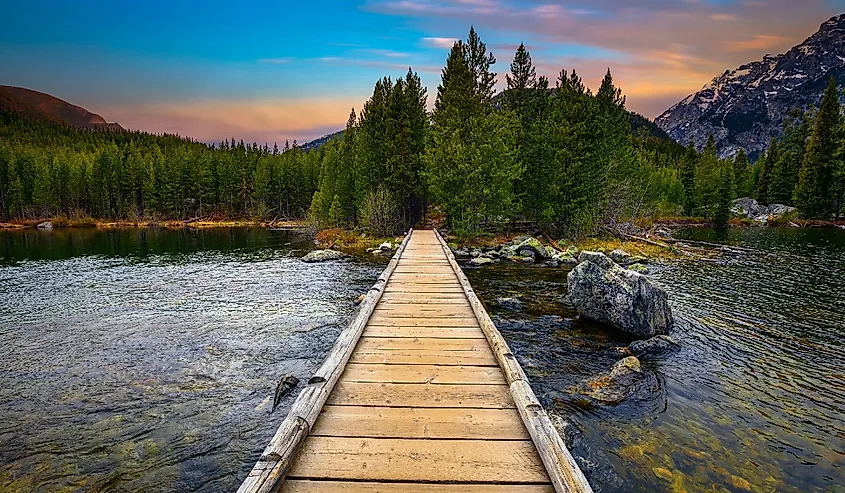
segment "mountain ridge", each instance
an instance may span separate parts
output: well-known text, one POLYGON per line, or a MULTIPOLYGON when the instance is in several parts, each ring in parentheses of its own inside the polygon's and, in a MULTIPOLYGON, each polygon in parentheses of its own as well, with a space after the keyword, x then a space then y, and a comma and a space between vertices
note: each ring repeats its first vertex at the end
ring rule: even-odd
POLYGON ((701 150, 709 133, 713 132, 720 154, 725 157, 733 156, 741 147, 751 156, 758 156, 768 145, 771 139, 781 136, 783 122, 790 110, 797 108, 805 111, 817 105, 832 75, 840 86, 845 85, 845 13, 823 22, 818 31, 786 52, 775 56, 767 55, 761 60, 746 63, 733 70, 727 70, 702 88, 671 107, 655 119, 655 123, 679 143, 686 144, 691 141, 701 150))
POLYGON ((107 122, 103 117, 52 95, 30 89, 14 86, 0 85, 0 109, 14 113, 26 118, 63 124, 80 129, 121 131, 125 130, 119 124, 107 122))

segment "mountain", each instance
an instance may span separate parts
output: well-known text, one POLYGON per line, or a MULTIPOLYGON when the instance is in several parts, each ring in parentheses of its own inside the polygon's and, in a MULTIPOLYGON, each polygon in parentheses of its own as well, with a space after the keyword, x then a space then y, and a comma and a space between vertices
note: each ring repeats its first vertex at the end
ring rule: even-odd
POLYGON ((301 149, 306 151, 315 150, 321 147, 327 143, 332 139, 342 137, 344 130, 339 131, 325 135, 317 139, 308 142, 300 146, 300 150, 301 149))
POLYGON ((64 124, 78 129, 101 130, 124 130, 118 123, 109 123, 101 116, 90 112, 82 108, 50 95, 33 90, 17 87, 0 85, 0 109, 18 114, 26 118, 64 124))
POLYGON ((721 156, 733 156, 741 147, 754 158, 767 147, 771 137, 780 137, 782 124, 790 109, 797 108, 806 110, 818 104, 831 76, 835 77, 841 87, 845 82, 845 14, 834 17, 822 24, 819 31, 787 52, 776 56, 766 55, 762 61, 755 61, 725 72, 703 88, 670 108, 655 120, 656 124, 678 142, 687 144, 691 139, 699 149, 703 147, 710 132, 714 134, 721 156))

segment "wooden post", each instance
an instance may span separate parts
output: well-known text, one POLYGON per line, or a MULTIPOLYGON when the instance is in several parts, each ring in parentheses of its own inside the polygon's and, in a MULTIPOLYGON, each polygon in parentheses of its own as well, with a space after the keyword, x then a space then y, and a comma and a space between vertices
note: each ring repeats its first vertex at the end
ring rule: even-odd
POLYGON ((592 493, 592 489, 583 473, 580 469, 531 388, 524 372, 501 334, 493 323, 456 260, 451 250, 439 232, 434 230, 444 252, 464 291, 483 332, 489 343, 497 360, 505 375, 512 396, 523 422, 529 433, 557 493, 592 493))
POLYGON ((356 315, 349 325, 342 331, 324 362, 300 393, 287 416, 282 423, 252 470, 239 488, 237 493, 273 493, 279 490, 286 475, 302 444, 308 436, 328 397, 342 373, 375 307, 381 298, 383 291, 414 231, 410 230, 386 268, 360 304, 356 315))

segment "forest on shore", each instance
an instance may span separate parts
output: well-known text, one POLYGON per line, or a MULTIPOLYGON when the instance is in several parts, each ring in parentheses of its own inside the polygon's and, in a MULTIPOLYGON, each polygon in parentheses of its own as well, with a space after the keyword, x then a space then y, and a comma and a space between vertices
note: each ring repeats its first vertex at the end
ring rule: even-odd
POLYGON ((555 81, 537 75, 530 53, 521 44, 505 77, 507 90, 496 94, 498 75, 491 70, 496 59, 472 28, 466 41, 455 42, 446 61, 432 111, 428 110, 428 92, 412 69, 396 80, 386 77, 376 82, 372 96, 358 113, 353 109, 344 132, 317 149, 303 150, 295 142, 273 147, 230 140, 211 145, 176 136, 124 131, 85 131, 0 111, 0 220, 19 220, 60 216, 126 220, 191 218, 213 213, 256 220, 306 218, 317 227, 357 227, 377 235, 391 234, 420 220, 431 205, 439 206, 453 231, 470 235, 518 221, 529 222, 558 235, 575 238, 642 217, 691 216, 726 225, 734 198, 752 196, 762 203, 794 204, 803 218, 828 220, 840 214, 845 186, 845 133, 836 84, 832 80, 818 110, 795 112, 785 124, 784 133, 753 166, 742 150, 732 159, 720 159, 712 137, 703 149, 686 148, 652 132, 646 119, 628 113, 622 91, 615 85, 609 69, 597 91, 590 91, 575 71, 562 70, 555 81))

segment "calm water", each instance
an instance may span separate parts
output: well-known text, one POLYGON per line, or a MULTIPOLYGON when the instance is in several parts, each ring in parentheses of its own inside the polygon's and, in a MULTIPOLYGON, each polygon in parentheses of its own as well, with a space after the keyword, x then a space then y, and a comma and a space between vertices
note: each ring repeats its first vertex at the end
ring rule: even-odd
MULTIPOLYGON (((180 231, 0 231, 0 491, 234 491, 280 422, 296 392, 271 415, 269 403, 278 378, 291 372, 304 381, 317 367, 354 308, 351 301, 372 284, 383 267, 355 261, 308 265, 296 259, 312 246, 291 234, 260 230, 180 231)), ((550 412, 571 422, 566 433, 597 491, 845 491, 845 238, 845 231, 731 230, 725 238, 707 230, 687 230, 687 237, 740 244, 755 249, 751 255, 725 258, 720 264, 684 262, 653 267, 650 276, 668 290, 677 321, 672 334, 683 349, 659 361, 643 361, 650 382, 645 391, 614 407, 596 404, 582 391, 586 381, 611 367, 631 338, 622 333, 578 321, 564 299, 566 271, 500 266, 469 271, 470 278, 531 377, 533 387, 550 412), (495 299, 504 296, 520 297, 525 308, 515 311, 500 310, 495 299), (654 475, 658 467, 672 474, 666 480, 654 475)))
POLYGON ((668 290, 676 320, 672 335, 682 346, 679 352, 659 360, 642 362, 649 377, 647 388, 618 406, 603 406, 592 401, 582 390, 585 381, 611 367, 620 357, 615 348, 632 341, 629 335, 579 321, 564 300, 566 272, 507 267, 470 271, 469 276, 532 379, 532 386, 549 410, 574 424, 567 432, 593 484, 601 491, 666 491, 845 492, 845 230, 744 229, 721 233, 700 229, 680 232, 681 237, 742 245, 754 249, 752 254, 725 258, 721 263, 684 262, 654 267, 650 276, 668 290), (523 299, 525 308, 514 312, 498 309, 495 299, 512 295, 523 299))
POLYGON ((177 231, 154 230, 59 230, 51 232, 0 232, 0 491, 234 491, 278 426, 297 390, 271 415, 272 395, 279 379, 290 372, 307 381, 354 310, 353 300, 372 285, 383 267, 352 262, 305 265, 297 259, 312 246, 291 234, 262 230, 177 231))

